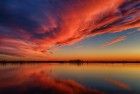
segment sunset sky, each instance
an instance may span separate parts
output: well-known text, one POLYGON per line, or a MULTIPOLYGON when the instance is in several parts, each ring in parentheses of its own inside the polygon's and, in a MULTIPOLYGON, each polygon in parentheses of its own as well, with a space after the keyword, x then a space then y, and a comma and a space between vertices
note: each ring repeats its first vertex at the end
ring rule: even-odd
POLYGON ((75 59, 88 60, 140 60, 140 4, 140 0, 0 0, 0 60, 71 60, 75 59))

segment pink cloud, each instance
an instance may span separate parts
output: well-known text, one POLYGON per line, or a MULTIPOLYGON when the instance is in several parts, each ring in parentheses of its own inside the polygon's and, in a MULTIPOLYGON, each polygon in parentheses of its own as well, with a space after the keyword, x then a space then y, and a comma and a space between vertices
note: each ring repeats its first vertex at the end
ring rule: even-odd
POLYGON ((107 42, 100 47, 107 47, 115 44, 123 41, 128 37, 126 36, 121 36, 117 37, 107 42))
POLYGON ((22 57, 26 58, 27 57, 31 57, 34 56, 32 57, 42 58, 46 58, 47 56, 47 54, 45 54, 42 52, 34 50, 34 46, 36 45, 28 41, 24 41, 19 39, 7 38, 9 37, 5 38, 0 38, 0 44, 1 44, 0 48, 0 52, 1 54, 13 56, 22 57))

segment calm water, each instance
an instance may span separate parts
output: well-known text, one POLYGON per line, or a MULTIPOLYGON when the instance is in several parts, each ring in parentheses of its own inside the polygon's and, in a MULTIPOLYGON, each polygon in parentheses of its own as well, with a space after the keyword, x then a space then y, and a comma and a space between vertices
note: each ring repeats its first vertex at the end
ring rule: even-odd
POLYGON ((80 65, 72 64, 59 64, 56 63, 52 64, 12 64, 0 65, 0 94, 140 94, 140 64, 84 64, 80 65))

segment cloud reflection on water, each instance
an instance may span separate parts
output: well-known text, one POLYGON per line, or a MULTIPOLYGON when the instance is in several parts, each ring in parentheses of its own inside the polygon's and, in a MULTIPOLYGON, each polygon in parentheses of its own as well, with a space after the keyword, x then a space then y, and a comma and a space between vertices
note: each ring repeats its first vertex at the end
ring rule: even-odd
POLYGON ((88 88, 73 80, 69 79, 64 80, 62 79, 57 78, 53 76, 49 75, 48 71, 51 66, 47 65, 49 66, 45 66, 39 67, 41 66, 33 67, 23 66, 20 68, 16 67, 10 68, 10 67, 6 69, 1 69, 0 76, 1 74, 0 81, 0 94, 35 94, 105 94, 95 89, 88 89, 88 88))

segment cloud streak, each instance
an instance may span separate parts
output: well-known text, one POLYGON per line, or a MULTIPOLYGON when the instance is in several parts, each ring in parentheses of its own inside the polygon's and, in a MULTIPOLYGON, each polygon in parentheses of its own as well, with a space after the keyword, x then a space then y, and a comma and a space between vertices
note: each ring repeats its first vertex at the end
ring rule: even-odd
MULTIPOLYGON (((140 27, 140 1, 138 0, 87 0, 52 0, 26 0, 22 1, 16 0, 2 0, 0 3, 0 36, 5 38, 0 39, 0 54, 5 54, 21 56, 27 53, 30 53, 30 55, 39 54, 39 56, 43 56, 47 50, 57 45, 70 45, 82 40, 88 37, 108 33, 121 32, 128 29, 132 28, 136 28, 140 27), (13 40, 12 42, 8 40, 13 40)), ((119 38, 113 41, 118 42, 124 38, 119 38)))
POLYGON ((117 37, 107 42, 100 47, 107 47, 120 42, 124 41, 127 37, 128 36, 121 36, 117 37))

